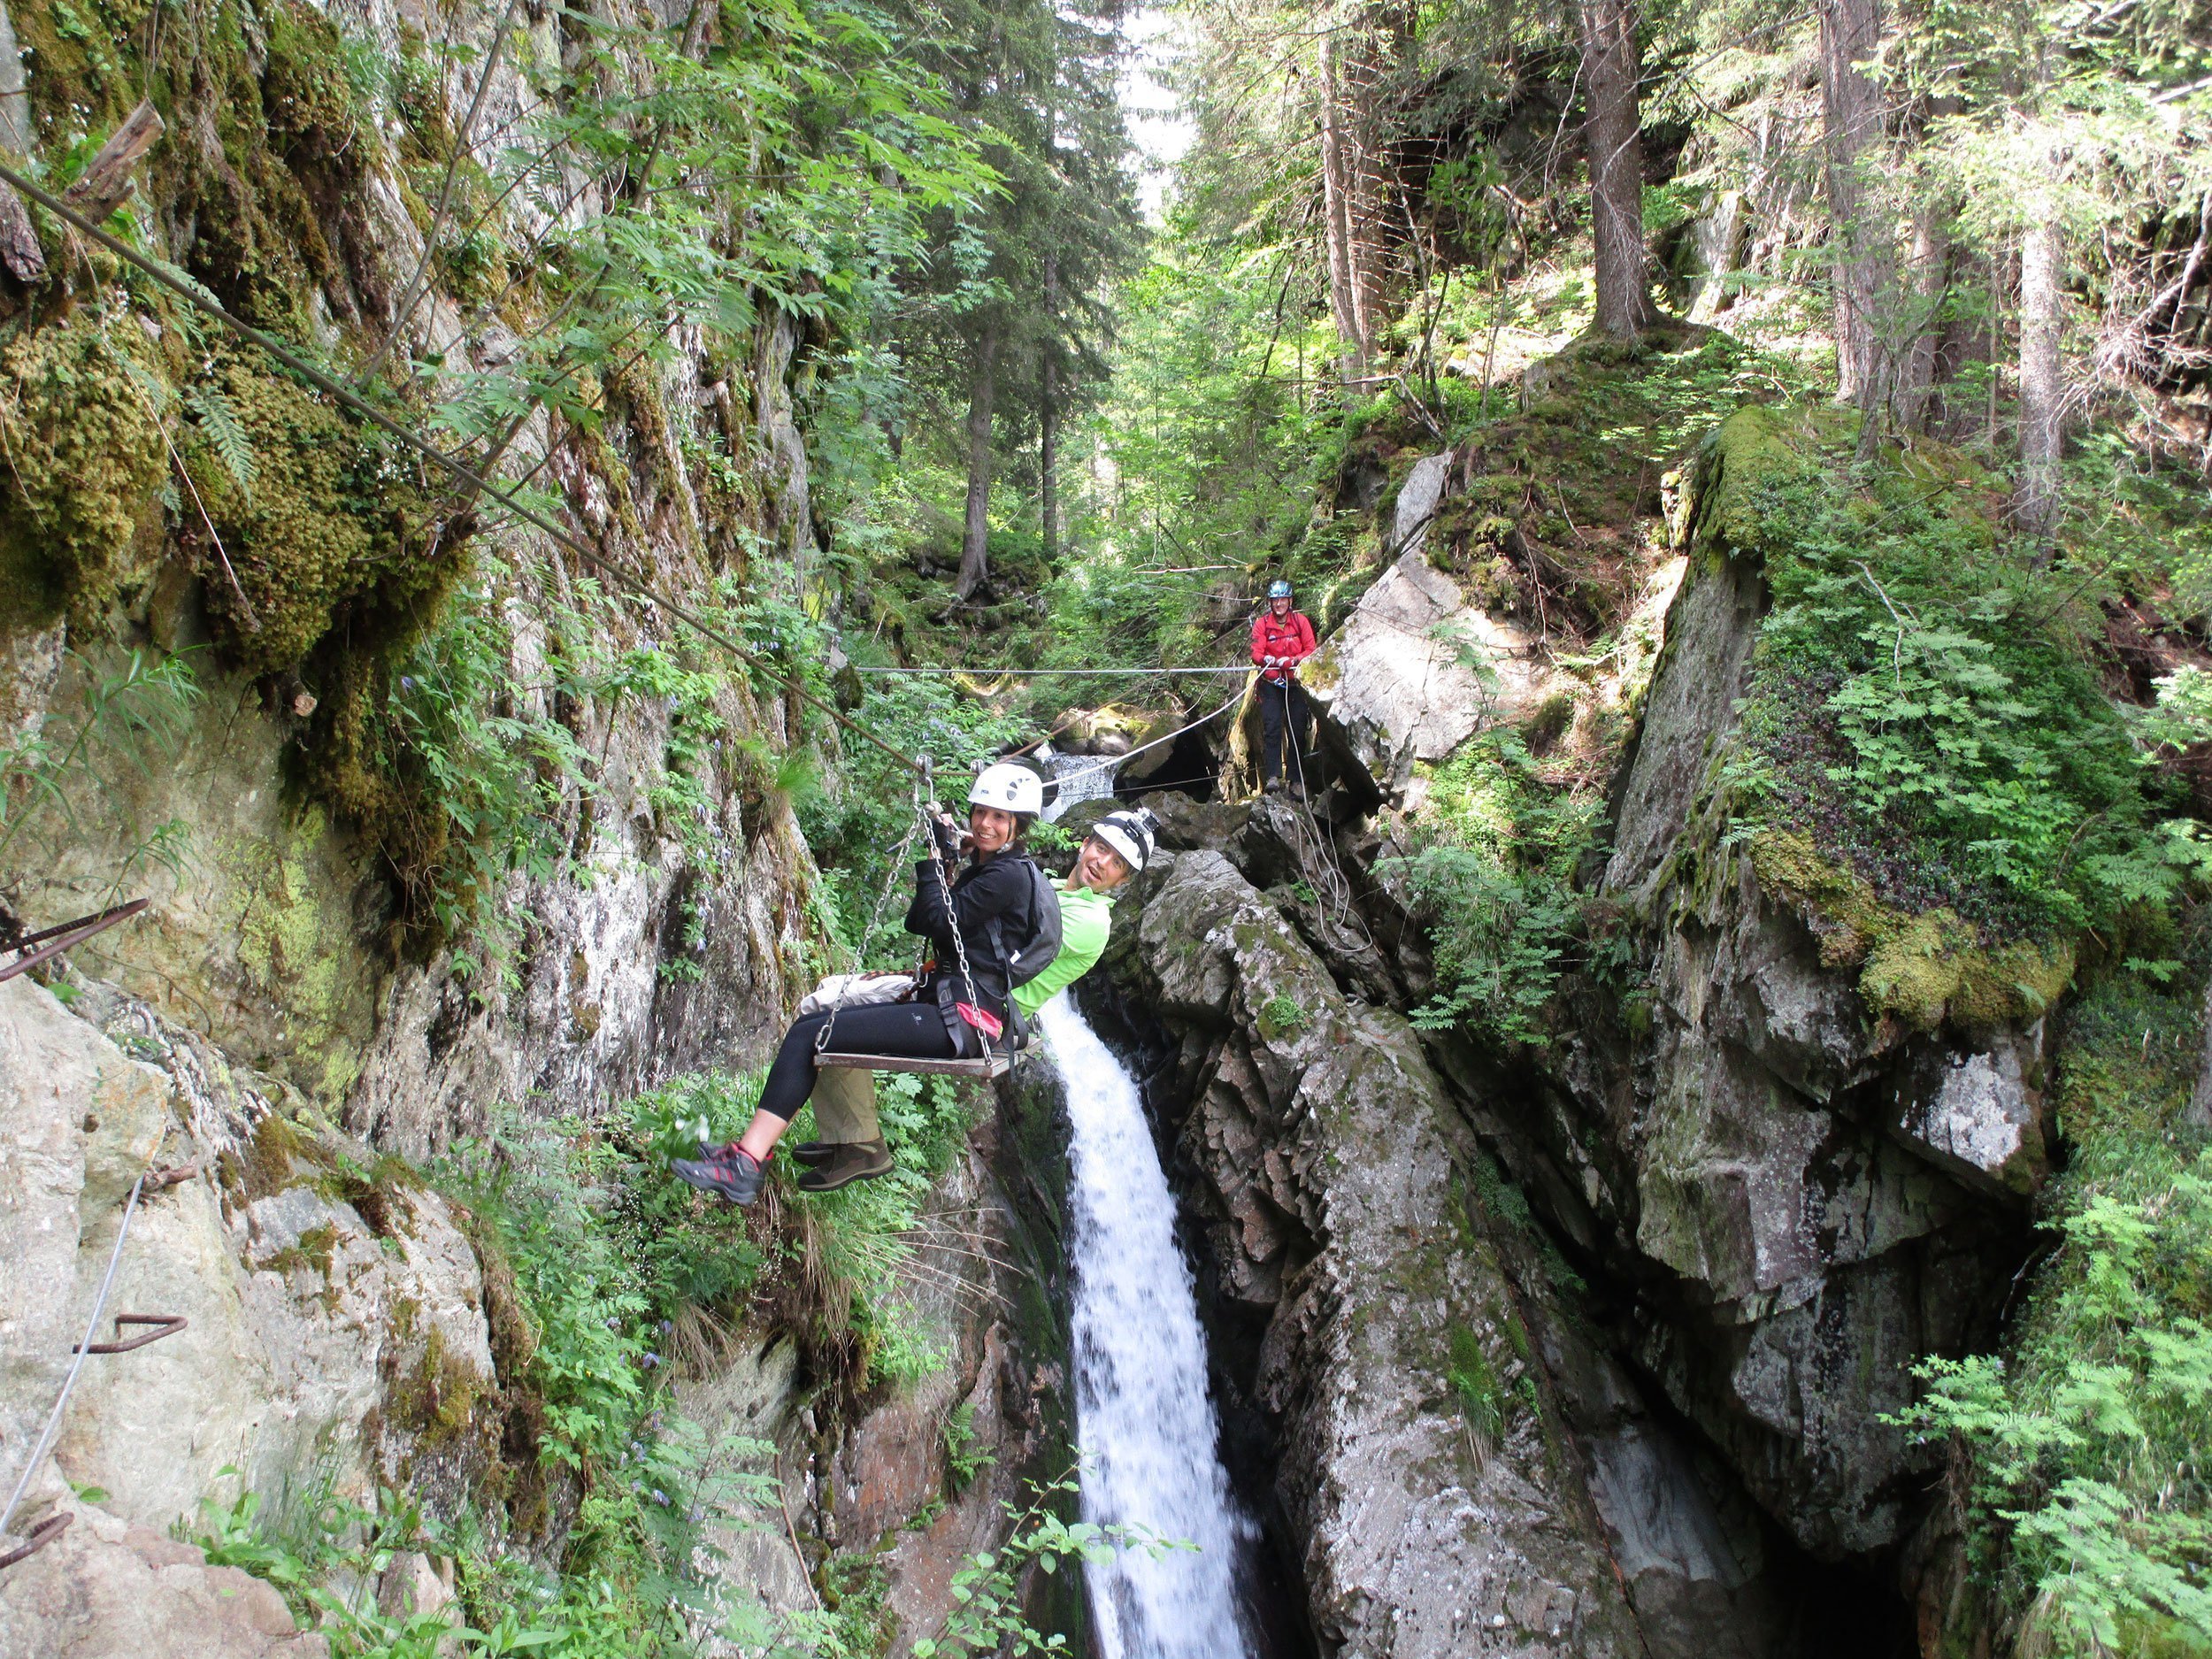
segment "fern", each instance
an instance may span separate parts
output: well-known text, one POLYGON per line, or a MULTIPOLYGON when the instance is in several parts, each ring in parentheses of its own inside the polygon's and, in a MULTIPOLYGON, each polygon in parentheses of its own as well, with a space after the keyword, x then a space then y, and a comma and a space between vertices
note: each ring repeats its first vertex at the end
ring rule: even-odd
POLYGON ((244 495, 250 495, 257 468, 251 442, 221 387, 211 382, 189 388, 185 398, 202 430, 206 434, 225 467, 244 495))

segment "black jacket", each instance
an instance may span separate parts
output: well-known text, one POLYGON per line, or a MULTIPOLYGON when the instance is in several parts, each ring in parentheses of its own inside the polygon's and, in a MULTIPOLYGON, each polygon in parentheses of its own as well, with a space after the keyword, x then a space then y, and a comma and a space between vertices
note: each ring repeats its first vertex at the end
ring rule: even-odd
MULTIPOLYGON (((1016 946, 1034 930, 1034 887, 1026 851, 1010 848, 979 864, 967 863, 952 884, 949 913, 940 865, 932 860, 917 864, 917 893, 905 918, 905 930, 928 940, 936 950, 937 970, 921 995, 936 999, 952 1021, 951 1002, 972 1000, 1002 1019, 1006 1018, 1010 989, 1008 965, 987 930, 996 918, 1003 938, 1016 946), (956 922, 965 949, 973 992, 959 984, 959 956, 953 941, 956 922)), ((963 1024, 953 1033, 958 1038, 965 1029, 963 1024)))

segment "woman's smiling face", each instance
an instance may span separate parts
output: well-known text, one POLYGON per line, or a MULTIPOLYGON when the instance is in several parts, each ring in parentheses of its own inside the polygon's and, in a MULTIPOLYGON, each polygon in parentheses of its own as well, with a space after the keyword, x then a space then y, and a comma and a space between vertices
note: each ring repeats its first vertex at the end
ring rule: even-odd
POLYGON ((1013 838, 1017 825, 1014 815, 999 809, 978 805, 972 807, 970 816, 970 834, 972 846, 979 856, 988 856, 1004 849, 1013 838))

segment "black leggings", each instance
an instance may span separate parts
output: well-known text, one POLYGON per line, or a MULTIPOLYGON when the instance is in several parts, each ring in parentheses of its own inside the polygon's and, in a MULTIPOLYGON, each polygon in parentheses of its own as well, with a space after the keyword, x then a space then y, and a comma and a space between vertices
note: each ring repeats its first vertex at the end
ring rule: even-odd
MULTIPOLYGON (((938 1003, 933 1001, 855 1006, 835 1010, 830 1045, 831 1051, 925 1058, 954 1058, 957 1052, 938 1003)), ((833 1017, 828 1011, 800 1017, 790 1028, 768 1073, 757 1109, 788 1122, 810 1096, 817 1079, 814 1056, 818 1035, 833 1017)))
POLYGON ((1262 679, 1257 688, 1263 733, 1260 769, 1263 783, 1276 780, 1287 754, 1292 780, 1302 786, 1307 782, 1304 751, 1308 718, 1307 700, 1302 687, 1296 682, 1279 683, 1262 679))

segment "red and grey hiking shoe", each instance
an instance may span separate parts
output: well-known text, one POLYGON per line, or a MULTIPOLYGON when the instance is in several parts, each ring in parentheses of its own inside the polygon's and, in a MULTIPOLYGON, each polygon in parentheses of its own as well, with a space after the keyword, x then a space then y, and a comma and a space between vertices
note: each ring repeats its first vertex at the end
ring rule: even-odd
POLYGON ((705 1153, 700 1160, 672 1159, 670 1169, 680 1179, 694 1187, 719 1194, 727 1202, 741 1207, 749 1207, 758 1197, 765 1179, 764 1166, 734 1144, 705 1153))

